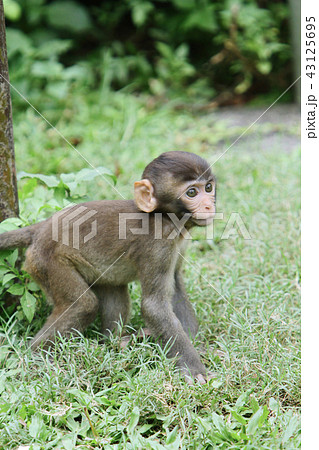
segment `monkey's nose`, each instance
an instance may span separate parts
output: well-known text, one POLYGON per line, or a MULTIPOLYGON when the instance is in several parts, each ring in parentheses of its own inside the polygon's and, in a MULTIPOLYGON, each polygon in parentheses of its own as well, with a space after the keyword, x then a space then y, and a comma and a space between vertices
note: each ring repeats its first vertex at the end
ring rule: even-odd
POLYGON ((215 213, 215 205, 210 203, 206 204, 204 206, 204 211, 207 212, 215 213))

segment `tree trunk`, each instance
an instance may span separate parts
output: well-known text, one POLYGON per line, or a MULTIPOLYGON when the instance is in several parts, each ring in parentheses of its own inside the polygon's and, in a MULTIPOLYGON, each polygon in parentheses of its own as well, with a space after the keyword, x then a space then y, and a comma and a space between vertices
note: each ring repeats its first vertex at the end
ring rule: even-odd
POLYGON ((18 201, 14 150, 13 131, 10 91, 7 56, 6 43, 5 24, 3 0, 0 0, 0 222, 9 217, 18 216, 19 212, 18 201))

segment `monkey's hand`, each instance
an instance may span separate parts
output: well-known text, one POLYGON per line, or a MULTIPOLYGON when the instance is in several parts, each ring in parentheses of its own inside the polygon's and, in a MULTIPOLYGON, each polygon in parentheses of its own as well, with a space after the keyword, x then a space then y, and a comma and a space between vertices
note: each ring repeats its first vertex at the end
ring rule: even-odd
POLYGON ((202 385, 205 384, 211 380, 217 378, 218 374, 214 372, 207 372, 207 374, 206 375, 200 374, 195 375, 195 377, 194 378, 187 374, 187 376, 185 373, 185 378, 186 382, 190 385, 194 385, 194 381, 200 382, 198 383, 202 385))

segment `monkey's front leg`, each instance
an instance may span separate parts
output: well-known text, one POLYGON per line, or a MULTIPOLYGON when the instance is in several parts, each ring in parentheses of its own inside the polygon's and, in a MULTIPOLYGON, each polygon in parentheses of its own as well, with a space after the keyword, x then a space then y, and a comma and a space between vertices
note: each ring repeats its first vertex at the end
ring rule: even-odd
POLYGON ((173 311, 181 323, 182 326, 187 335, 194 339, 198 331, 198 323, 192 306, 189 300, 184 285, 181 270, 177 269, 175 273, 175 287, 172 302, 173 311))
POLYGON ((155 287, 153 281, 152 286, 144 286, 142 281, 143 298, 142 301, 142 313, 151 332, 155 337, 160 338, 164 346, 170 341, 171 347, 168 356, 173 357, 177 356, 177 365, 184 373, 188 382, 192 376, 203 384, 206 380, 206 370, 204 366, 201 362, 198 354, 184 330, 182 325, 173 310, 171 300, 173 293, 171 289, 167 288, 168 284, 158 283, 155 287))

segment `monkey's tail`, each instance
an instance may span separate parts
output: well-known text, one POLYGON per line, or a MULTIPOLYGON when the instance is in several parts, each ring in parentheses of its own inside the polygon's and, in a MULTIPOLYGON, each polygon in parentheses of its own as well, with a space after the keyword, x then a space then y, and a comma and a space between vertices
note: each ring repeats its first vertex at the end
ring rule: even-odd
POLYGON ((0 234, 0 250, 28 247, 32 242, 35 232, 38 227, 39 223, 32 225, 19 229, 6 232, 0 234))

